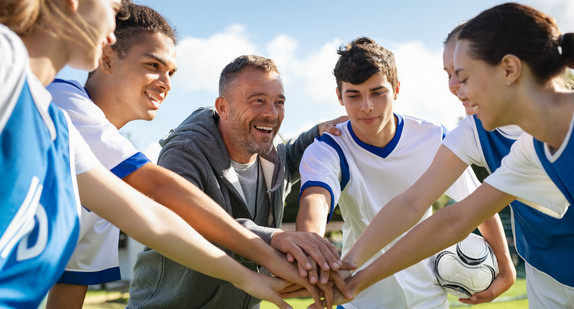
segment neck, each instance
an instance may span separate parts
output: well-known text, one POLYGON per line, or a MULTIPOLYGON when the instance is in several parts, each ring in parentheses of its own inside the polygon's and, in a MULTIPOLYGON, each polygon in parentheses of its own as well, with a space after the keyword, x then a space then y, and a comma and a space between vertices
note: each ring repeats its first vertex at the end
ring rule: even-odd
POLYGON ((381 131, 375 134, 364 135, 355 128, 353 128, 355 135, 362 141, 368 144, 376 147, 383 148, 387 146, 389 142, 393 139, 396 133, 398 121, 397 117, 393 113, 393 116, 388 122, 382 129, 381 131))
POLYGON ((126 119, 128 114, 120 110, 116 110, 122 105, 115 96, 117 92, 115 91, 110 91, 110 89, 114 89, 114 85, 107 84, 108 79, 106 79, 105 73, 100 70, 100 68, 97 68, 86 82, 85 87, 89 94, 91 99, 103 112, 108 120, 119 130, 130 121, 136 119, 126 119))
POLYGON ((64 47, 64 42, 48 32, 44 30, 39 29, 30 34, 26 35, 22 39, 28 51, 30 66, 33 73, 40 81, 45 86, 52 82, 59 70, 61 70, 67 62, 67 53, 64 47))
POLYGON ((523 102, 521 111, 514 115, 517 124, 527 133, 531 135, 535 138, 547 144, 552 148, 557 149, 562 145, 569 129, 574 111, 574 92, 562 92, 552 87, 531 87, 532 90, 527 92, 520 98, 518 102, 523 102))

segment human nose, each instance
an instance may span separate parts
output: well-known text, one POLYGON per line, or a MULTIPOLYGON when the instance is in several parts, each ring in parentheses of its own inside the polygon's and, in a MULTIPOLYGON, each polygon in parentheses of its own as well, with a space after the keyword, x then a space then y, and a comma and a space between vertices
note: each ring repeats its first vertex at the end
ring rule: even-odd
POLYGON ((374 108, 373 104, 368 96, 365 96, 361 104, 361 110, 364 112, 370 112, 374 108))
POLYGON ((276 119, 278 117, 279 113, 278 109, 275 104, 274 102, 270 102, 266 104, 265 105, 263 113, 265 117, 268 117, 272 119, 276 119))
POLYGON ((465 99, 466 95, 465 94, 465 89, 459 82, 456 88, 456 92, 454 93, 461 101, 465 99))
POLYGON ((456 96, 458 91, 460 87, 460 81, 456 75, 452 75, 449 80, 449 90, 456 96))
POLYGON ((171 77, 169 74, 169 72, 163 72, 165 73, 160 73, 158 79, 159 84, 163 91, 167 92, 171 90, 171 77))

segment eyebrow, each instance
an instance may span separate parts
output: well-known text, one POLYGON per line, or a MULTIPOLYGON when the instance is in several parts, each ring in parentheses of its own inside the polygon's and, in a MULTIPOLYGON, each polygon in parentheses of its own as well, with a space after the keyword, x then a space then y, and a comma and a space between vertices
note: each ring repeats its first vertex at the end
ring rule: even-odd
MULTIPOLYGON (((159 62, 164 66, 168 66, 166 61, 163 59, 153 54, 147 53, 145 53, 144 56, 152 58, 159 62)), ((177 71, 177 67, 174 67, 173 71, 175 72, 177 71)))
MULTIPOLYGON (((379 90, 384 89, 386 89, 386 87, 382 86, 377 86, 379 87, 370 88, 369 91, 370 92, 379 90)), ((360 91, 353 89, 349 89, 345 90, 345 93, 359 93, 360 91)))
MULTIPOLYGON (((255 93, 251 95, 248 96, 248 99, 259 96, 266 96, 266 93, 261 92, 259 93, 255 93)), ((286 97, 282 94, 280 94, 279 97, 280 98, 283 100, 286 100, 286 97)))

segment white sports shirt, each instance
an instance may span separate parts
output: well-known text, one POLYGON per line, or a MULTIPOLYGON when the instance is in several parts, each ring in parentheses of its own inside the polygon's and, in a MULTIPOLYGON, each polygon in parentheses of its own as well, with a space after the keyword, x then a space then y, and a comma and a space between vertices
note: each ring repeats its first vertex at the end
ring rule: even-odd
MULTIPOLYGON (((485 179, 487 183, 501 191, 517 197, 518 199, 544 213, 556 218, 561 218, 566 212, 570 204, 566 198, 546 172, 534 147, 534 140, 532 136, 524 133, 513 145, 509 154, 502 161, 502 166, 491 175, 485 179)), ((557 161, 565 151, 571 138, 574 125, 574 118, 573 118, 567 135, 560 148, 554 153, 550 152, 547 145, 544 145, 544 155, 547 160, 551 162, 557 161)))
MULTIPOLYGON (((93 152, 103 165, 121 179, 150 161, 135 148, 128 139, 121 135, 116 127, 110 123, 101 109, 92 102, 83 86, 76 81, 66 81, 57 79, 46 88, 52 93, 54 103, 69 114, 74 125, 88 144, 93 152)), ((82 285, 100 284, 121 279, 118 258, 118 245, 119 231, 114 225, 83 207, 80 228, 80 239, 63 275, 57 283, 77 284, 82 285)))
MULTIPOLYGON (((338 202, 344 220, 343 229, 343 254, 347 253, 351 247, 382 207, 393 198, 414 184, 430 165, 443 139, 446 129, 438 124, 412 117, 395 114, 398 119, 397 130, 393 139, 383 149, 361 142, 353 132, 350 121, 337 125, 343 134, 339 137, 324 134, 306 149, 300 167, 302 185, 301 192, 309 186, 321 186, 331 193, 331 214, 334 207, 338 202)), ((350 303, 342 305, 347 308, 448 308, 446 295, 436 281, 431 258, 428 258, 375 284, 361 293, 350 303)), ((469 168, 446 193, 457 201, 465 197, 479 185, 478 181, 469 168)), ((399 237, 362 266, 365 267, 397 241, 399 237)), ((432 211, 429 204, 429 208, 422 220, 431 215, 432 211)))

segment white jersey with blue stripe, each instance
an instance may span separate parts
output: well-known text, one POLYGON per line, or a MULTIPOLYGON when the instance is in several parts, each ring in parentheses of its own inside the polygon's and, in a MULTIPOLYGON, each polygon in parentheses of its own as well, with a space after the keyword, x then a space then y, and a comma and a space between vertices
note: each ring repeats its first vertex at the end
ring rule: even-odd
MULTIPOLYGON (((512 145, 510 153, 502 160, 501 167, 485 179, 485 182, 501 191, 514 196, 520 201, 550 216, 557 218, 562 218, 567 211, 570 204, 569 202, 560 190, 547 174, 535 150, 533 137, 525 133, 512 145)), ((557 153, 555 157, 559 157, 560 153, 557 153)))
MULTIPOLYGON (((311 186, 323 187, 331 193, 332 208, 338 203, 344 220, 343 229, 343 255, 347 252, 379 211, 393 198, 411 186, 429 167, 447 129, 434 123, 408 116, 396 115, 398 120, 397 129, 394 137, 383 149, 362 142, 354 133, 350 121, 337 125, 342 132, 341 136, 323 135, 306 149, 300 167, 302 191, 311 186)), ((448 306, 443 289, 437 285, 430 257, 375 284, 364 291, 350 303, 343 306, 347 308, 438 308, 448 306)), ((464 198, 477 187, 478 182, 469 168, 466 173, 446 193, 457 201, 464 198)), ((364 267, 398 241, 399 237, 363 266, 364 267)), ((432 210, 430 206, 423 219, 431 215, 432 210)))
MULTIPOLYGON (((574 268, 564 266, 570 264, 569 260, 574 254, 574 210, 570 207, 561 219, 557 219, 515 200, 510 204, 512 212, 513 228, 516 249, 519 254, 529 265, 546 274, 563 284, 574 287, 574 268)), ((456 154, 459 158, 468 164, 472 163, 486 167, 490 174, 499 168, 502 160, 510 151, 511 147, 523 132, 518 126, 508 126, 491 131, 486 131, 477 116, 468 116, 460 122, 459 126, 449 133, 442 143, 456 154)))
MULTIPOLYGON (((69 114, 73 124, 78 130, 102 164, 118 177, 123 178, 150 162, 148 158, 136 149, 127 138, 120 134, 117 128, 109 122, 102 110, 91 100, 88 93, 84 87, 76 81, 69 81, 57 79, 46 88, 52 93, 54 103, 69 114)), ((121 279, 118 257, 118 244, 119 230, 109 222, 83 207, 79 242, 62 276, 57 283, 85 285, 99 284, 121 279)))
POLYGON ((80 174, 94 167, 97 162, 70 123, 66 115, 50 102, 51 96, 29 70, 27 50, 18 36, 0 24, 0 122, 0 169, 2 173, 0 180, 1 213, 0 220, 0 308, 32 308, 38 306, 49 289, 60 275, 75 246, 78 235, 78 218, 80 206, 78 198, 75 174, 80 174))

